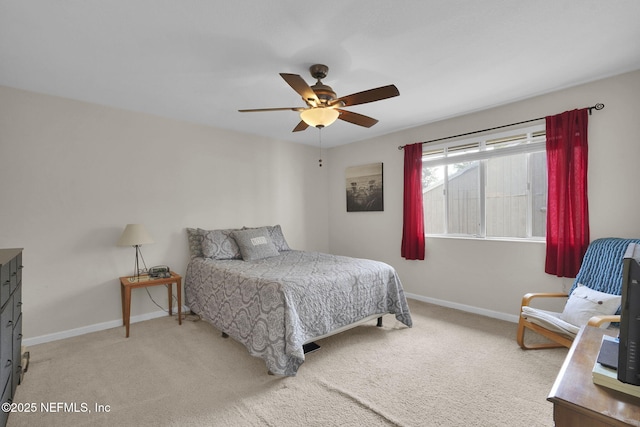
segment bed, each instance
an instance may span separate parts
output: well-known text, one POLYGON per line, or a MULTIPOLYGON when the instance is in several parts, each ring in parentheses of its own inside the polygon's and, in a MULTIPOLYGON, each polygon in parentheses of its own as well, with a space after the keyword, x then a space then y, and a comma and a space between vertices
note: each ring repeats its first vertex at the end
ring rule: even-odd
POLYGON ((401 283, 395 270, 384 262, 289 249, 279 226, 246 229, 214 230, 188 229, 191 255, 185 276, 185 299, 190 309, 222 332, 243 344, 251 355, 264 359, 270 374, 293 376, 305 360, 304 345, 388 313, 395 314, 396 319, 408 327, 412 327, 412 320, 401 283), (261 247, 257 256, 252 256, 244 249, 256 243, 261 247))

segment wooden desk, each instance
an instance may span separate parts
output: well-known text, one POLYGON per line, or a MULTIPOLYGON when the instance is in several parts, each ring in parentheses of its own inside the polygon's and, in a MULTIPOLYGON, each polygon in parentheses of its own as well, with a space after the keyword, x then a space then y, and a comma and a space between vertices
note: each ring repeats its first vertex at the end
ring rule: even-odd
POLYGON ((591 326, 587 326, 581 329, 573 343, 554 384, 548 398, 554 405, 554 419, 556 427, 584 427, 625 426, 640 426, 640 399, 611 389, 594 384, 592 378, 592 370, 600 348, 602 337, 606 331, 591 326))
POLYGON ((148 275, 144 275, 140 276, 139 281, 129 276, 124 277, 120 277, 122 306, 123 319, 123 323, 126 328, 126 337, 129 338, 130 322, 131 289, 136 288, 161 285, 168 285, 168 312, 170 317, 172 314, 172 284, 176 283, 177 288, 178 316, 179 325, 181 325, 181 276, 172 271, 170 278, 150 279, 148 275))

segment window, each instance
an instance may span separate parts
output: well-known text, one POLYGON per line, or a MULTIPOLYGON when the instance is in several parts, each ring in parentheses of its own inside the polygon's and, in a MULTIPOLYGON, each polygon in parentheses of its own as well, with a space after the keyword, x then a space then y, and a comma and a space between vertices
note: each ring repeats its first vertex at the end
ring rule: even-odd
POLYGON ((547 180, 544 124, 533 127, 435 145, 425 144, 423 148, 423 197, 426 234, 487 238, 514 238, 539 240, 545 237, 546 227, 547 180))

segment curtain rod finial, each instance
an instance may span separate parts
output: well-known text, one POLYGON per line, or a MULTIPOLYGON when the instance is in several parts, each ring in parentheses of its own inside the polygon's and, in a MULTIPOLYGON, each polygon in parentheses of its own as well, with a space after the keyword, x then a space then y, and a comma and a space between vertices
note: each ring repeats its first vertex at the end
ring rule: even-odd
POLYGON ((596 103, 593 107, 589 107, 588 109, 589 113, 590 116, 592 114, 592 110, 594 109, 597 110, 601 110, 605 107, 603 103, 596 103))

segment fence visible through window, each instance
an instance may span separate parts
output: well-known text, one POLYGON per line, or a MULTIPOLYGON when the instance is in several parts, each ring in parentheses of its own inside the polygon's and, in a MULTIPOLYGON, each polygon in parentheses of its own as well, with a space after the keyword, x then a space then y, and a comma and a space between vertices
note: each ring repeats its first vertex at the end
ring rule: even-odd
POLYGON ((463 140, 451 141, 436 146, 424 145, 423 150, 423 197, 426 234, 491 238, 544 239, 546 230, 547 179, 544 125, 463 140))

